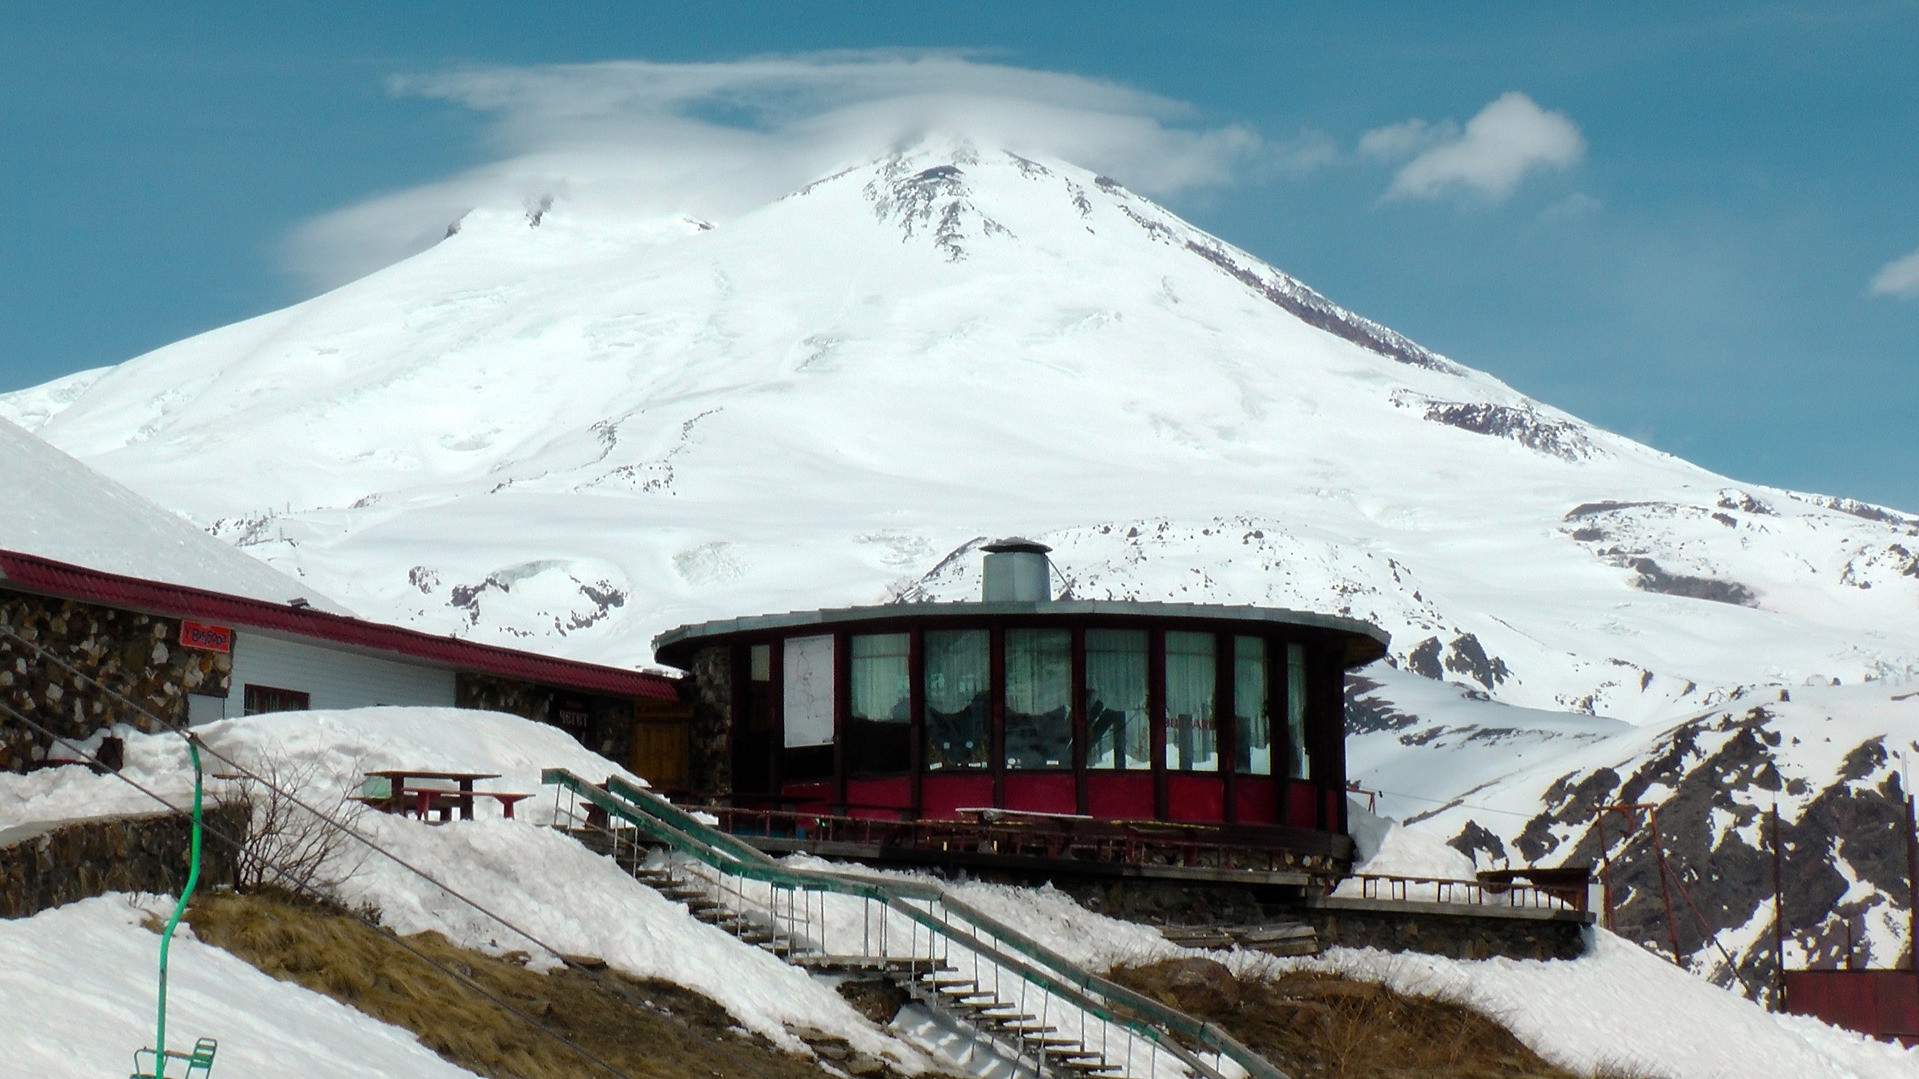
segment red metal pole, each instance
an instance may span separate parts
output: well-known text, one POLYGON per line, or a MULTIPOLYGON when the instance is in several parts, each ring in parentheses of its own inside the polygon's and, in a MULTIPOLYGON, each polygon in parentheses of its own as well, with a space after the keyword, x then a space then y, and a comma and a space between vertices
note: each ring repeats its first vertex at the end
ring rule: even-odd
POLYGON ((1914 794, 1908 791, 1906 802, 1906 833, 1908 864, 1909 914, 1909 947, 1915 979, 1919 982, 1919 820, 1916 820, 1914 794))
POLYGON ((1612 886, 1610 876, 1610 852, 1604 826, 1606 807, 1600 806, 1595 809, 1595 819, 1601 850, 1602 895, 1605 917, 1605 928, 1609 931, 1615 930, 1612 886))
POLYGON ((1668 869, 1659 830, 1656 807, 1648 807, 1651 836, 1656 857, 1669 937, 1672 946, 1674 963, 1683 969, 1685 964, 1680 953, 1677 930, 1668 880, 1668 869))
POLYGON ((1773 1010, 1782 1012, 1786 1010, 1786 988, 1784 948, 1785 930, 1783 914, 1782 856, 1778 807, 1775 799, 1771 809, 1771 838, 1775 917, 1776 993, 1773 1010))

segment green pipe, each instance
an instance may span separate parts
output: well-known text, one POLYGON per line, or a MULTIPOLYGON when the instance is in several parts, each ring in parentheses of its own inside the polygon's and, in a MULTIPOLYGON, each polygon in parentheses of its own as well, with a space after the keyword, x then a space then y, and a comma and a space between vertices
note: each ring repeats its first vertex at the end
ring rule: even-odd
POLYGON ((165 1079, 167 970, 170 941, 194 891, 201 867, 203 781, 201 763, 196 743, 191 735, 186 736, 195 779, 193 801, 189 875, 175 908, 164 928, 159 954, 157 1025, 153 1079, 165 1079))

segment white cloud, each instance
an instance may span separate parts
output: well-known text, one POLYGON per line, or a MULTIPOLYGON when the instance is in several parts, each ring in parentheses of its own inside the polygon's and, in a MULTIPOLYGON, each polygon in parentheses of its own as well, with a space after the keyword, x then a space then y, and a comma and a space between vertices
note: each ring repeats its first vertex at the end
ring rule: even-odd
POLYGON ((1587 146, 1577 126, 1565 114, 1542 109, 1525 94, 1510 91, 1488 104, 1461 128, 1449 121, 1434 126, 1416 119, 1367 132, 1360 141, 1360 152, 1378 158, 1397 158, 1417 154, 1397 171, 1387 198, 1430 198, 1462 187, 1494 200, 1506 198, 1527 175, 1537 170, 1569 167, 1581 159, 1587 146))
POLYGON ((1881 268, 1871 282, 1871 295, 1888 295, 1903 298, 1919 298, 1919 249, 1910 254, 1893 261, 1881 268))
POLYGON ((1270 146, 1243 126, 1199 127, 1188 105, 1107 81, 995 64, 957 53, 888 51, 775 56, 704 65, 625 61, 571 65, 479 68, 393 79, 393 93, 447 101, 491 116, 487 139, 496 160, 451 178, 377 197, 308 222, 292 235, 288 265, 319 288, 341 283, 423 249, 441 238, 448 224, 478 205, 517 205, 556 195, 578 212, 612 208, 624 214, 683 213, 717 221, 763 204, 835 169, 935 135, 965 136, 984 146, 1055 157, 1117 177, 1138 191, 1160 195, 1230 182, 1242 172, 1298 175, 1336 156, 1322 135, 1270 146))
POLYGON ((1455 141, 1458 137, 1458 124, 1448 120, 1434 126, 1421 119, 1413 118, 1396 124, 1366 132, 1359 141, 1358 148, 1362 155, 1385 160, 1395 160, 1407 158, 1438 142, 1455 141))

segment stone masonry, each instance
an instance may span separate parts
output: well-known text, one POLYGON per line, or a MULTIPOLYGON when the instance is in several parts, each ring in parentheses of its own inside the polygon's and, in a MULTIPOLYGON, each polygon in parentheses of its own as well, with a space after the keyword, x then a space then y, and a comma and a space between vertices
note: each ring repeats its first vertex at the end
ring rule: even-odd
MULTIPOLYGON (((17 918, 110 891, 178 893, 188 873, 191 830, 187 817, 165 812, 149 815, 85 820, 56 826, 0 847, 0 917, 17 918)), ((242 836, 247 823, 248 805, 239 802, 211 807, 205 812, 206 835, 203 841, 200 888, 233 883, 235 852, 223 836, 242 836)))
MULTIPOLYGON (((186 721, 188 693, 226 694, 231 682, 231 656, 187 649, 177 645, 178 621, 79 602, 0 590, 0 698, 0 702, 67 738, 84 739, 103 728, 122 723, 147 732, 186 721)), ((0 769, 22 771, 51 743, 47 737, 0 714, 0 769)))

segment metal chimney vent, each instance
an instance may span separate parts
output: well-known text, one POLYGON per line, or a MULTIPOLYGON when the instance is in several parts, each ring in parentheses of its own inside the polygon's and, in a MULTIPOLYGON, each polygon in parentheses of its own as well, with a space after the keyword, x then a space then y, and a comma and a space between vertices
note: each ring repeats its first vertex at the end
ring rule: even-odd
POLYGON ((1009 537, 984 546, 982 599, 987 602, 1046 602, 1052 598, 1048 546, 1019 537, 1009 537))

